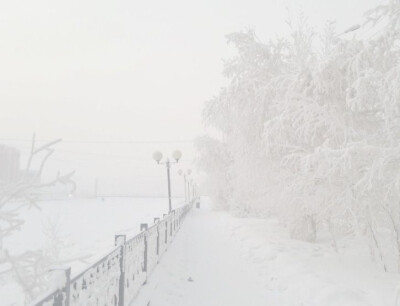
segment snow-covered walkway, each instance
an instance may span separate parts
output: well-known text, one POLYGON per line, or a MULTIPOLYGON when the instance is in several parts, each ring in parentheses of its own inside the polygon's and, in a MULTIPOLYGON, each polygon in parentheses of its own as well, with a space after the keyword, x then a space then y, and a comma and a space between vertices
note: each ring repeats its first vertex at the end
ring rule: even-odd
POLYGON ((145 305, 154 306, 214 306, 273 305, 274 295, 264 287, 258 275, 240 255, 236 245, 229 232, 225 230, 224 222, 221 222, 221 213, 213 212, 206 207, 199 210, 195 209, 187 219, 168 250, 133 304, 139 306, 145 305))
POLYGON ((365 255, 367 245, 354 241, 348 245, 342 244, 339 254, 335 252, 328 239, 321 238, 315 244, 290 239, 286 229, 282 227, 274 219, 236 218, 227 213, 213 211, 206 206, 205 200, 201 209, 193 209, 167 251, 134 302, 133 306, 240 306, 247 305, 256 306, 260 305, 299 306, 397 306, 393 299, 400 280, 400 276, 395 273, 384 273, 380 266, 365 255))

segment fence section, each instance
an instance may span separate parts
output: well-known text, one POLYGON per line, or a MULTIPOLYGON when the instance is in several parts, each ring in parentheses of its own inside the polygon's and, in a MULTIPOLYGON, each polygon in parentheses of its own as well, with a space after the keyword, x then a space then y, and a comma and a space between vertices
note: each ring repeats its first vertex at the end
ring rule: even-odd
POLYGON ((62 289, 61 287, 35 302, 31 306, 123 306, 129 305, 138 293, 142 285, 146 283, 148 277, 156 266, 160 258, 167 249, 193 204, 191 203, 172 211, 161 220, 155 217, 154 224, 150 227, 146 224, 141 224, 141 233, 128 240, 125 235, 115 235, 115 242, 116 246, 114 250, 81 273, 70 279, 71 268, 66 269, 62 289))

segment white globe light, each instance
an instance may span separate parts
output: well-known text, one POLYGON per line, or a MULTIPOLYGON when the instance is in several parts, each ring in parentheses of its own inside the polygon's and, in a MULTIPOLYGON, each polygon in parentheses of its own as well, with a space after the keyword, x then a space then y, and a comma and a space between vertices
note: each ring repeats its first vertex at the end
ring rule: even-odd
POLYGON ((161 152, 159 151, 157 151, 153 153, 153 159, 158 163, 160 162, 163 156, 161 152))
POLYGON ((177 150, 175 150, 172 154, 173 157, 177 162, 181 159, 182 155, 181 151, 177 150))

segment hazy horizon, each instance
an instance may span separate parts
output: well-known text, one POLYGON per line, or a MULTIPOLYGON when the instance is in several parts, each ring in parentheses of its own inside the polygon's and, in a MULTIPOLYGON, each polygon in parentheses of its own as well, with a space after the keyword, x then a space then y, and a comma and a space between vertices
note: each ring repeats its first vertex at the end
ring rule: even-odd
POLYGON ((4 111, 0 113, 0 142, 21 149, 23 154, 28 150, 30 137, 35 131, 38 139, 63 138, 64 142, 58 146, 46 174, 53 175, 56 170, 77 170, 76 179, 83 184, 88 184, 97 177, 115 189, 129 189, 130 182, 139 187, 147 179, 163 188, 165 178, 160 178, 151 158, 152 151, 159 148, 167 155, 174 149, 182 149, 187 164, 193 159, 194 149, 189 141, 205 132, 200 118, 204 102, 215 95, 226 82, 222 75, 223 61, 235 53, 226 43, 225 35, 250 28, 255 30, 259 39, 264 42, 289 33, 285 22, 289 11, 292 15, 302 10, 316 30, 321 29, 327 20, 336 19, 338 33, 359 22, 364 11, 380 3, 378 0, 347 2, 343 0, 330 4, 326 1, 257 1, 204 1, 198 2, 176 1, 136 2, 80 1, 56 2, 44 1, 3 2, 0 6, 1 37, 0 60, 0 96, 4 111), (92 144, 93 141, 171 141, 186 142, 142 144, 92 144), (119 186, 110 183, 119 180, 119 186))

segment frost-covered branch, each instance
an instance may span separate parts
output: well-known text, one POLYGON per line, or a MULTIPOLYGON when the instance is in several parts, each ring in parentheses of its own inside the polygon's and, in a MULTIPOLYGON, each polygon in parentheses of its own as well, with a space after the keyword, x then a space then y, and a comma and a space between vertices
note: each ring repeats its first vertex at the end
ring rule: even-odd
MULTIPOLYGON (((47 250, 31 251, 27 251, 21 254, 14 254, 8 250, 4 245, 4 238, 12 236, 23 227, 24 221, 20 214, 24 208, 32 208, 41 209, 37 203, 38 198, 44 188, 52 187, 59 184, 71 186, 71 194, 75 191, 76 186, 72 178, 74 172, 62 175, 59 172, 54 179, 46 182, 40 182, 45 167, 49 159, 54 152, 54 146, 62 140, 60 139, 49 142, 43 145, 36 147, 35 136, 33 136, 30 152, 25 170, 18 181, 15 183, 0 186, 0 265, 5 265, 9 267, 1 273, 11 273, 26 295, 26 300, 30 301, 45 289, 48 269, 52 266, 60 263, 60 258, 54 254, 50 254, 47 250), (39 165, 37 169, 32 170, 32 166, 34 162, 39 165)), ((52 247, 58 249, 63 247, 58 240, 58 245, 52 247)))

